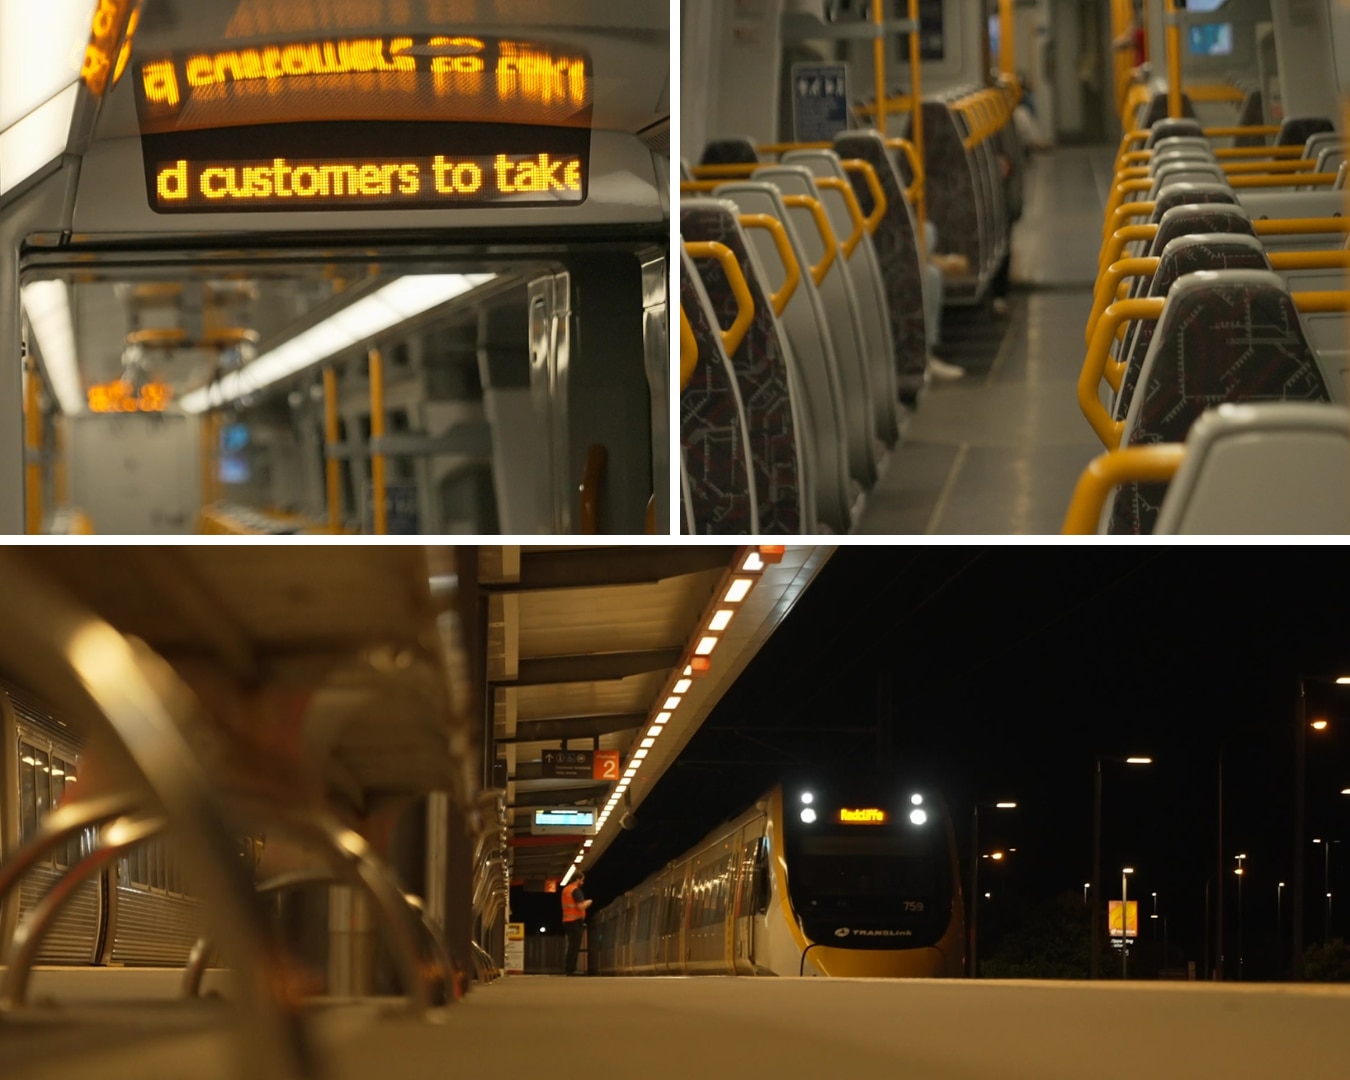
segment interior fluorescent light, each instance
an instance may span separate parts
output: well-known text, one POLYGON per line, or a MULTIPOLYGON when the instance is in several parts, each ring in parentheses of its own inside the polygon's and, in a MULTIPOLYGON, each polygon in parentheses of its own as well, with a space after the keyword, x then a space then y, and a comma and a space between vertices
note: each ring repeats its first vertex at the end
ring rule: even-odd
POLYGON ((744 599, 753 584, 753 579, 745 578, 735 578, 732 582, 724 597, 724 601, 728 603, 738 603, 744 599))
POLYGON ((677 696, 672 696, 667 698, 662 707, 667 710, 672 710, 677 709, 681 701, 681 698, 677 696))
POLYGON ((630 780, 638 771, 639 765, 635 764, 625 772, 625 778, 630 780))
POLYGON ((262 389, 326 359, 347 348, 467 292, 497 275, 489 274, 450 274, 407 277, 398 279, 260 356, 242 369, 182 397, 180 407, 187 413, 200 413, 213 406, 225 404, 262 389))
POLYGON ((593 844, 593 839, 586 839, 583 844, 583 848, 590 848, 593 844))
POLYGON ((644 748, 639 748, 634 753, 634 757, 635 761, 644 759, 648 755, 649 751, 644 748))
POLYGON ((79 86, 78 82, 70 85, 0 133, 0 195, 5 194, 44 166, 60 157, 66 150, 79 86))
POLYGON ((667 711, 661 711, 655 717, 653 723, 658 726, 666 724, 671 717, 671 713, 667 711))
MULTIPOLYGON (((654 736, 649 735, 648 737, 644 738, 640 744, 642 748, 649 749, 654 745, 655 740, 654 736)), ((659 732, 659 729, 654 729, 658 732, 659 732)))
POLYGON ((662 729, 661 725, 657 724, 655 724, 647 731, 647 738, 653 740, 661 733, 662 729))
POLYGON ((675 684, 673 688, 673 693, 682 695, 688 692, 692 684, 692 679, 679 679, 675 684))
POLYGON ((695 654, 705 656, 710 654, 716 646, 718 642, 718 638, 712 634, 701 638, 695 649, 695 654))
POLYGON ((710 621, 709 629, 716 632, 724 630, 731 620, 734 614, 733 610, 729 609, 718 609, 710 621))
POLYGON ((764 563, 760 555, 757 551, 752 551, 746 557, 741 567, 742 571, 749 572, 757 572, 763 570, 764 563))
POLYGON ((0 2, 0 131, 9 128, 79 79, 86 45, 91 35, 91 23, 97 4, 94 0, 44 0, 40 3, 14 3, 0 2))
POLYGON ((85 410, 85 396, 77 365, 73 324, 70 307, 68 287, 64 281, 36 281, 21 287, 21 298, 42 356, 47 375, 62 411, 67 415, 77 415, 85 410))
POLYGON ((693 673, 693 669, 691 665, 687 665, 683 672, 684 677, 691 676, 693 673))

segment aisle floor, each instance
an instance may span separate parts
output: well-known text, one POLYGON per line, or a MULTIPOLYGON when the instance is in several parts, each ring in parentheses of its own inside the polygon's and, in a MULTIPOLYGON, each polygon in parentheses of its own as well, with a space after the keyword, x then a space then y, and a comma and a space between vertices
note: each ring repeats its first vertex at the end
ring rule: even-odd
POLYGON ((905 438, 870 497, 857 531, 869 534, 1058 534, 1077 478, 1101 447, 1076 404, 1076 384, 1084 357, 1083 328, 1090 310, 1100 232, 1112 158, 1109 147, 1063 148, 1035 159, 1029 171, 1024 216, 1014 229, 1011 306, 1006 319, 994 319, 988 308, 948 309, 943 328, 945 354, 968 371, 961 381, 933 384, 908 422, 905 438))

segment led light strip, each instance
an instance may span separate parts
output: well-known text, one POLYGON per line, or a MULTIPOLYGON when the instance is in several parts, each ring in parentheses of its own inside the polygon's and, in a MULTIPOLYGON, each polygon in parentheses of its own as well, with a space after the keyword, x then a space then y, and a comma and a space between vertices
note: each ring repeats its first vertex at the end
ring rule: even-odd
MULTIPOLYGON (((768 564, 780 561, 785 551, 785 545, 763 545, 743 550, 738 554, 734 569, 725 574, 695 634, 695 643, 686 655, 684 667, 677 666, 677 672, 659 699, 662 703, 650 718, 650 725, 645 735, 631 753, 619 781, 597 819, 596 831, 598 835, 624 796, 663 729, 678 709, 696 677, 711 671, 711 655, 768 564)), ((576 872, 594 841, 588 838, 582 845, 559 885, 565 887, 576 872)))
POLYGON ((239 399, 299 372, 396 325, 459 296, 495 278, 495 274, 451 274, 401 277, 258 357, 241 370, 184 396, 179 403, 184 412, 198 413, 239 399))
POLYGON ((21 301, 37 341, 48 379, 62 412, 67 415, 78 415, 85 410, 85 396, 78 370, 68 287, 64 281, 51 280, 33 282, 21 287, 21 301))

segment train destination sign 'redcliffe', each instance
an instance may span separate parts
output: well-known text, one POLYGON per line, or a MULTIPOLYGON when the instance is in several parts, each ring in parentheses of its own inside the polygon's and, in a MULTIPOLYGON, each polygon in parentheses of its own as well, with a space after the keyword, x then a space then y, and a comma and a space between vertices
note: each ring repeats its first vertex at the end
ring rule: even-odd
POLYGON ((273 43, 152 59, 137 65, 136 92, 149 204, 160 213, 238 212, 310 209, 473 208, 579 204, 587 197, 592 81, 588 57, 576 49, 466 35, 438 35, 273 43))

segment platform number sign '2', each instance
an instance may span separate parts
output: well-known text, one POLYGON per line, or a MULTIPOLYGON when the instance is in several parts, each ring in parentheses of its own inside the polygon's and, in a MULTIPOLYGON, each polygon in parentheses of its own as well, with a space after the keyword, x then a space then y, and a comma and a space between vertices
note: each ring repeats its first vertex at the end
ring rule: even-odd
POLYGON ((620 776, 620 755, 618 751, 595 751, 593 765, 593 779, 612 781, 617 781, 620 776))

